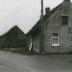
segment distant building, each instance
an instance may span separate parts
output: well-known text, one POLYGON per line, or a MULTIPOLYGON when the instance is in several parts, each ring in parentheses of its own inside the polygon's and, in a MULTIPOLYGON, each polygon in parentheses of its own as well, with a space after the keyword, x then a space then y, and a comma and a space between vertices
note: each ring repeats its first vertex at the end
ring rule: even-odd
MULTIPOLYGON (((70 0, 64 0, 62 3, 52 10, 50 12, 50 8, 46 8, 46 13, 43 17, 43 30, 44 32, 43 31, 44 35, 43 33, 44 37, 44 52, 47 53, 68 53, 72 51, 72 4, 70 0)), ((30 40, 29 43, 30 41, 29 47, 33 45, 33 50, 37 51, 35 52, 40 52, 40 33, 41 19, 36 23, 38 24, 34 24, 36 25, 28 32, 27 36, 31 37, 30 38, 30 40)))
POLYGON ((0 37, 0 48, 17 48, 21 47, 26 48, 26 38, 24 32, 21 30, 20 29, 18 26, 15 26, 13 27, 6 33, 0 37))

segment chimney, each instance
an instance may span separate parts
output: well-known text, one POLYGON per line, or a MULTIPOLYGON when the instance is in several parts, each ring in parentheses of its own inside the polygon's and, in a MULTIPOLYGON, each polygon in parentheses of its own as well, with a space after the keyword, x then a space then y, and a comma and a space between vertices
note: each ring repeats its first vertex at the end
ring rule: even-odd
POLYGON ((48 15, 50 14, 50 9, 51 8, 47 7, 45 9, 45 14, 48 15))

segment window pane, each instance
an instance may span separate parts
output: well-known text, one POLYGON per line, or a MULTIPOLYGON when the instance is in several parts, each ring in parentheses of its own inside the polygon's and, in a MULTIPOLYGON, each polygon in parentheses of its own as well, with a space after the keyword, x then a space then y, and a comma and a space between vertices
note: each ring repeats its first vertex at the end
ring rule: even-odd
POLYGON ((68 16, 62 16, 62 25, 68 25, 68 16))
POLYGON ((58 37, 58 33, 53 33, 53 37, 58 37))
POLYGON ((58 44, 58 38, 53 38, 53 44, 58 44))

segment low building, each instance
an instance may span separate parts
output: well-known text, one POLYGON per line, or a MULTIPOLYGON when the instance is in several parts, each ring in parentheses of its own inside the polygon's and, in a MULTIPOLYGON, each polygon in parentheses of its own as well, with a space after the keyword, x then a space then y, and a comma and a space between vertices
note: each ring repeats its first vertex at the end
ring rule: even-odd
POLYGON ((18 26, 13 26, 15 27, 12 27, 9 31, 4 34, 5 35, 0 36, 0 48, 22 48, 20 47, 25 48, 26 48, 26 37, 24 33, 18 26))

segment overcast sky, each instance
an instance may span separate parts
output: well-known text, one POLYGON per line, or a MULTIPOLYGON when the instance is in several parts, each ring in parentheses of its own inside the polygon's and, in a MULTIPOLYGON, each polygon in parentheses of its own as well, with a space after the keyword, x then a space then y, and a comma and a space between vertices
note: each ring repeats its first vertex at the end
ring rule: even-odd
MULTIPOLYGON (((26 33, 31 29, 34 24, 36 24, 37 20, 38 21, 40 17, 40 9, 41 11, 40 7, 41 9, 40 5, 40 1, 42 0, 0 0, 0 35, 2 35, 9 30, 12 26, 17 25, 26 33)), ((64 0, 44 0, 44 9, 46 7, 50 7, 52 9, 62 2, 64 0)))

